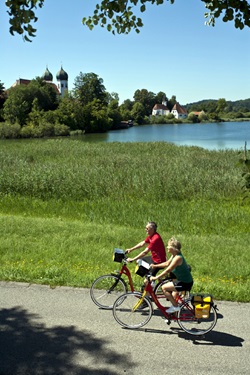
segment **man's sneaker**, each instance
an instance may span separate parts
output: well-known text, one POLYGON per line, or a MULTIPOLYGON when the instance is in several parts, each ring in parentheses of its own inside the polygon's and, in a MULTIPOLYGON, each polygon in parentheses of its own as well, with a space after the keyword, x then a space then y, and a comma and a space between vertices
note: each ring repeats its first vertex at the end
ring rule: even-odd
POLYGON ((171 306, 171 307, 165 310, 168 314, 178 312, 180 310, 180 306, 171 306))

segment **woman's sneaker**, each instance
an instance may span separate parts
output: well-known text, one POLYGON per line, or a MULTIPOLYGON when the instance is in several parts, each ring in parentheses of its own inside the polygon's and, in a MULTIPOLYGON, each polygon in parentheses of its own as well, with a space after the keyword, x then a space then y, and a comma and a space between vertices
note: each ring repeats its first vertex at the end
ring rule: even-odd
POLYGON ((165 310, 168 314, 178 312, 180 310, 180 306, 171 306, 171 307, 165 310))

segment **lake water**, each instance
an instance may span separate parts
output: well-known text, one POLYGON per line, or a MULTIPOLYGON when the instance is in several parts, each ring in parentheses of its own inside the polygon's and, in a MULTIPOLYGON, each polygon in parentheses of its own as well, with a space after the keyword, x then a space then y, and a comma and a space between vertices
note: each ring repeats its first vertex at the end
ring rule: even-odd
POLYGON ((82 137, 83 141, 100 142, 157 142, 161 141, 173 143, 177 145, 197 146, 212 150, 227 149, 243 149, 246 141, 247 143, 247 148, 250 148, 250 122, 224 122, 222 123, 190 124, 162 125, 153 125, 135 126, 127 129, 112 131, 102 134, 87 134, 82 137))

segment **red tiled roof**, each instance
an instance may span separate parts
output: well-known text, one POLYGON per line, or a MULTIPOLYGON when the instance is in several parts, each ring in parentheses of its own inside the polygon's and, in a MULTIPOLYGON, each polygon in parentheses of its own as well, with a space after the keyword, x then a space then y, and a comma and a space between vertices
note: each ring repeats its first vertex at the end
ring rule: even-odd
POLYGON ((182 107, 181 107, 179 103, 176 103, 173 108, 172 110, 176 110, 179 114, 187 114, 186 110, 182 107))
POLYGON ((155 106, 153 108, 154 110, 159 109, 165 110, 169 110, 168 107, 162 104, 155 104, 155 106))
POLYGON ((16 81, 11 87, 14 87, 18 85, 25 84, 23 85, 27 85, 32 81, 27 79, 21 79, 21 78, 17 80, 16 81))
MULTIPOLYGON (((17 80, 16 81, 11 87, 15 87, 19 85, 27 85, 32 81, 27 79, 21 79, 21 78, 17 80)), ((45 82, 53 87, 56 91, 59 96, 60 94, 60 92, 56 84, 52 82, 47 81, 43 81, 45 82)))

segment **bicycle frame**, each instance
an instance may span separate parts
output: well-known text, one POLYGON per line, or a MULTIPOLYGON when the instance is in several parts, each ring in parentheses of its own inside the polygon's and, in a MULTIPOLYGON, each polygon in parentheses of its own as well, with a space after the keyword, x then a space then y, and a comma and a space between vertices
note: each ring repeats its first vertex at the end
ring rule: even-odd
POLYGON ((128 279, 129 284, 130 288, 130 289, 133 293, 135 291, 133 282, 132 278, 131 273, 127 266, 127 262, 126 259, 122 261, 123 263, 123 264, 120 270, 116 273, 112 273, 113 275, 117 275, 120 279, 122 275, 125 275, 128 279))
MULTIPOLYGON (((149 274, 147 277, 148 281, 147 285, 146 285, 143 293, 142 296, 138 302, 135 307, 135 310, 140 306, 146 296, 147 291, 150 295, 152 299, 165 318, 170 321, 171 320, 180 320, 180 318, 178 318, 176 314, 168 314, 166 311, 166 307, 163 306, 159 301, 153 289, 149 280, 150 276, 149 274)), ((177 297, 177 302, 180 302, 181 304, 185 304, 185 300, 179 295, 177 297)), ((193 316, 194 316, 192 309, 190 308, 188 304, 186 304, 186 308, 191 312, 192 312, 193 316)), ((182 316, 181 319, 184 320, 189 320, 182 316)), ((189 318, 190 320, 190 316, 189 314, 189 318)))

